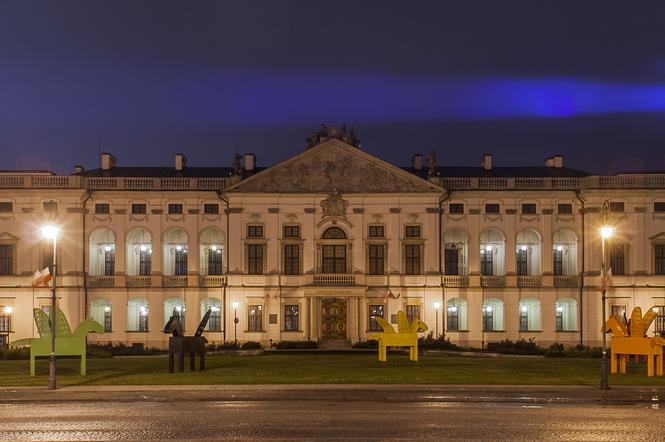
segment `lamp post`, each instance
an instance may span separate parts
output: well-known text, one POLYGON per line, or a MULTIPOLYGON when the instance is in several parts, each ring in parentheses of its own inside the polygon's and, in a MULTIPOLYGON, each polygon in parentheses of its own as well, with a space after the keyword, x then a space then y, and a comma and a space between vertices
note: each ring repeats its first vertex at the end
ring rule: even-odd
POLYGON ((435 302, 434 304, 435 310, 435 330, 437 340, 439 336, 438 329, 438 322, 439 314, 438 312, 441 305, 439 302, 435 302))
POLYGON ((608 374, 607 343, 605 323, 606 317, 606 299, 607 277, 606 266, 605 241, 613 236, 614 230, 612 227, 605 224, 607 214, 609 211, 609 201, 604 201, 601 214, 601 220, 602 224, 600 229, 601 243, 601 283, 602 295, 601 299, 602 305, 602 352, 600 389, 609 389, 608 374))
POLYGON ((237 309, 239 305, 239 303, 237 302, 233 302, 232 305, 234 309, 234 340, 236 347, 237 345, 237 326, 239 322, 239 318, 237 316, 237 309))
POLYGON ((52 278, 50 318, 51 326, 51 346, 49 370, 48 390, 56 390, 56 365, 55 348, 56 326, 56 251, 57 237, 60 229, 54 225, 46 225, 41 228, 42 237, 52 240, 53 244, 52 278))

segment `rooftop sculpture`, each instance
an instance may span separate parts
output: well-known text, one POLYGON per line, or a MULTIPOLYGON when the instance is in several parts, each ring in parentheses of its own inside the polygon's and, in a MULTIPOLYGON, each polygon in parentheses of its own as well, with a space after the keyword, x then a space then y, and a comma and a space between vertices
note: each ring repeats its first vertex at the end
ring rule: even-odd
POLYGON ((373 318, 383 327, 383 333, 372 334, 367 337, 368 340, 378 340, 379 344, 378 360, 382 362, 387 361, 387 346, 398 346, 409 347, 411 361, 418 361, 418 331, 428 331, 428 326, 417 317, 410 323, 405 312, 401 310, 397 314, 398 332, 396 333, 392 325, 382 318, 377 316, 373 318))
POLYGON ((650 377, 654 375, 654 357, 657 376, 663 376, 663 346, 665 346, 665 339, 658 337, 646 337, 646 333, 657 314, 656 308, 650 308, 643 317, 640 307, 635 307, 632 312, 630 321, 626 323, 618 316, 614 315, 607 320, 605 326, 605 331, 614 333, 611 342, 611 373, 617 373, 618 365, 622 374, 626 374, 626 363, 630 355, 647 355, 647 372, 650 377))
MULTIPOLYGON (((56 308, 56 325, 55 352, 56 356, 80 356, 80 374, 86 376, 86 336, 88 332, 104 333, 104 327, 94 320, 90 318, 86 319, 79 324, 73 332, 72 332, 68 322, 62 310, 56 308)), ((51 353, 51 323, 49 318, 45 312, 35 307, 33 314, 40 338, 33 338, 14 341, 11 345, 15 347, 30 345, 30 375, 35 377, 35 358, 39 356, 49 356, 51 353)))
POLYGON ((195 372, 195 354, 199 353, 200 359, 199 368, 202 372, 205 368, 205 346, 207 342, 206 338, 202 336, 204 330, 211 315, 211 310, 208 309, 198 326, 194 336, 185 336, 178 312, 174 310, 173 314, 165 326, 164 333, 173 335, 169 339, 169 346, 168 350, 169 362, 169 372, 174 372, 174 355, 178 353, 179 371, 184 372, 184 363, 185 353, 190 353, 190 370, 195 372))

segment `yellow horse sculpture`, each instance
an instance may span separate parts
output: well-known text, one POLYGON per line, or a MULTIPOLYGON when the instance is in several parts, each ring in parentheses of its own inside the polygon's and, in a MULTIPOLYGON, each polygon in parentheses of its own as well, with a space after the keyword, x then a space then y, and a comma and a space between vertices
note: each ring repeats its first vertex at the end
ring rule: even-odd
POLYGON ((658 312, 652 307, 643 317, 640 307, 635 307, 631 315, 630 328, 628 328, 618 316, 614 315, 607 320, 605 326, 605 331, 614 333, 611 342, 611 373, 617 373, 618 364, 622 374, 626 374, 626 362, 630 355, 646 355, 648 376, 654 376, 654 356, 657 376, 663 376, 663 346, 665 346, 665 339, 658 337, 646 338, 646 333, 658 312))
POLYGON ((372 334, 367 337, 368 340, 378 340, 379 346, 378 361, 387 362, 387 346, 398 346, 409 347, 411 361, 418 361, 418 331, 428 331, 428 326, 417 317, 409 324, 406 313, 400 310, 397 314, 398 332, 396 333, 392 325, 384 319, 380 317, 373 317, 383 329, 383 333, 372 334))

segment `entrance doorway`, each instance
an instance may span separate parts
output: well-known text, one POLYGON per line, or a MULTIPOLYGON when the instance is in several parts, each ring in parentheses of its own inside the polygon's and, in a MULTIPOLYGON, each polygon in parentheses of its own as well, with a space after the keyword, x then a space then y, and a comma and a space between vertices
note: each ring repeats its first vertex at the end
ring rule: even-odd
POLYGON ((321 339, 347 339, 347 302, 343 299, 321 299, 321 339))

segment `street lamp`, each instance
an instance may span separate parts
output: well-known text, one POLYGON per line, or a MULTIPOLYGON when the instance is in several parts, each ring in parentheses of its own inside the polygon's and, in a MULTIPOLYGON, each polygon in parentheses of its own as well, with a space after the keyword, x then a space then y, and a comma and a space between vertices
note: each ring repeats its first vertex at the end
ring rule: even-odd
POLYGON ((55 348, 56 326, 56 249, 57 239, 60 229, 54 225, 45 225, 41 227, 42 236, 46 239, 53 240, 52 282, 51 297, 51 308, 50 317, 51 323, 51 348, 49 368, 48 390, 56 390, 56 365, 55 348))
POLYGON ((439 336, 438 329, 438 322, 439 314, 438 312, 441 305, 439 302, 435 302, 434 304, 435 310, 435 324, 436 336, 437 340, 439 336))
POLYGON ((609 389, 608 373, 607 344, 605 321, 606 319, 606 300, 607 278, 606 266, 605 241, 613 236, 614 232, 613 228, 605 223, 607 214, 609 211, 609 201, 604 201, 601 214, 601 219, 602 225, 600 229, 601 243, 601 274, 602 304, 602 348, 601 371, 600 389, 609 389))
POLYGON ((234 309, 234 340, 236 347, 237 345, 237 326, 239 322, 239 319, 237 315, 237 309, 239 305, 239 303, 237 302, 233 302, 232 305, 234 309))

